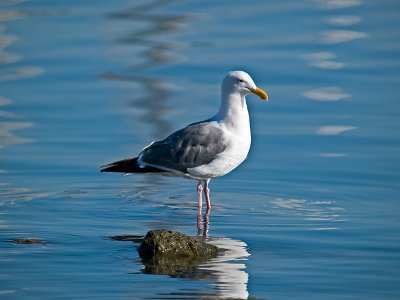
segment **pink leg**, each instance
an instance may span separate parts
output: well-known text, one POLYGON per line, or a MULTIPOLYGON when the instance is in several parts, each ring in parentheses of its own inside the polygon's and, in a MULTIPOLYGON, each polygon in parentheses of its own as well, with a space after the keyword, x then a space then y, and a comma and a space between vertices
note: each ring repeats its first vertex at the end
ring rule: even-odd
POLYGON ((201 209, 202 207, 202 193, 203 189, 201 180, 199 180, 198 183, 197 187, 198 197, 198 208, 201 209))
POLYGON ((210 181, 210 179, 207 179, 205 182, 204 186, 205 198, 206 198, 207 210, 208 212, 211 208, 210 191, 210 190, 208 186, 210 181))

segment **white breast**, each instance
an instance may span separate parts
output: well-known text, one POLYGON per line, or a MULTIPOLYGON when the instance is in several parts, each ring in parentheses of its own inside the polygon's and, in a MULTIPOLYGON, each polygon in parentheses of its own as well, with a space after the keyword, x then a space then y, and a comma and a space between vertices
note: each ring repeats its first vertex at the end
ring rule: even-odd
POLYGON ((221 142, 226 144, 227 148, 216 156, 214 160, 208 164, 188 169, 190 176, 197 179, 207 179, 222 176, 230 172, 242 163, 247 158, 251 143, 251 136, 249 118, 245 101, 244 106, 240 113, 232 115, 228 118, 223 118, 218 121, 218 126, 223 130, 224 134, 221 142))

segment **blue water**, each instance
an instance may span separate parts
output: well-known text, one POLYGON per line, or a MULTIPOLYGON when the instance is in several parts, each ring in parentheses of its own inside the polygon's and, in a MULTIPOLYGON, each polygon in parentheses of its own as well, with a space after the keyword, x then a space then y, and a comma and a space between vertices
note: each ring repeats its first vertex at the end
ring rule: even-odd
POLYGON ((9 0, 0 2, 0 299, 151 299, 202 298, 323 299, 397 299, 400 292, 400 221, 399 215, 400 177, 400 104, 398 100, 400 76, 400 4, 396 1, 333 0, 297 1, 37 1, 9 0), (190 180, 99 173, 99 165, 134 155, 146 145, 191 122, 211 117, 219 106, 219 83, 227 72, 236 69, 248 71, 259 86, 268 92, 271 101, 266 103, 253 96, 248 97, 253 136, 252 149, 246 162, 232 173, 211 182, 213 208, 200 233, 197 228, 196 183, 190 180), (203 234, 206 226, 209 241, 229 250, 224 254, 179 276, 147 274, 136 250, 137 243, 110 240, 110 236, 129 234, 142 236, 152 227, 176 230, 192 235, 203 234), (19 238, 42 239, 46 244, 21 245, 11 241, 19 238))

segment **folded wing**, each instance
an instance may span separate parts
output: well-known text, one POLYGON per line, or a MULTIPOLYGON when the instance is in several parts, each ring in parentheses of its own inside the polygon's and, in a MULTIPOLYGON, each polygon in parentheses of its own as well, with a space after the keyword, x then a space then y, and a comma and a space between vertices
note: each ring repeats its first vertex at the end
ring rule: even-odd
POLYGON ((147 147, 139 154, 138 163, 140 167, 154 167, 161 170, 188 173, 187 169, 210 163, 214 159, 216 155, 224 151, 228 147, 223 142, 223 131, 217 126, 215 122, 203 121, 204 122, 194 123, 180 130, 175 132, 162 141, 158 141, 153 143, 147 147))

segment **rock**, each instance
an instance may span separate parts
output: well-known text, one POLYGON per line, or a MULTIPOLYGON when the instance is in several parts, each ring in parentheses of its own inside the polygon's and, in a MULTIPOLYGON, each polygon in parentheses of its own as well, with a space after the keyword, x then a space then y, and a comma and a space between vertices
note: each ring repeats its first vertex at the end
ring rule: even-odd
POLYGON ((11 241, 17 244, 36 244, 45 245, 47 244, 46 241, 40 239, 32 238, 16 238, 18 239, 14 239, 11 241))
POLYGON ((166 274, 174 276, 190 272, 200 264, 205 262, 208 260, 217 256, 219 251, 218 247, 204 243, 200 238, 188 236, 178 232, 163 230, 149 230, 138 250, 140 256, 145 267, 144 272, 152 274, 166 274))
POLYGON ((150 230, 145 237, 145 238, 138 250, 139 254, 142 259, 164 258, 176 258, 180 259, 185 258, 208 258, 217 256, 218 252, 218 247, 204 243, 200 238, 187 236, 187 235, 177 232, 165 230, 150 230))

